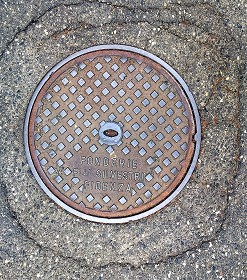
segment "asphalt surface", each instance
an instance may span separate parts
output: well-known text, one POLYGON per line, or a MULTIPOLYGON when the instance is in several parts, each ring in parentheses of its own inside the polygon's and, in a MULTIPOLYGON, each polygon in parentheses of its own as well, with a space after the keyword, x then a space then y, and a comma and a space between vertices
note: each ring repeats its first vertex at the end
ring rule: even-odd
POLYGON ((246 41, 246 1, 160 1, 95 1, 0 1, 1 29, 0 47, 1 69, 0 73, 1 87, 1 128, 0 151, 1 155, 0 222, 0 279, 7 279, 221 279, 247 279, 246 184, 246 41), (203 137, 201 151, 197 167, 191 179, 178 198, 160 212, 145 219, 121 225, 106 225, 91 223, 75 217, 55 205, 40 188, 31 173, 25 157, 23 138, 23 125, 28 102, 37 84, 51 67, 72 53, 93 45, 114 43, 131 45, 142 48, 160 57, 174 67, 186 81, 193 93, 201 115, 203 137))

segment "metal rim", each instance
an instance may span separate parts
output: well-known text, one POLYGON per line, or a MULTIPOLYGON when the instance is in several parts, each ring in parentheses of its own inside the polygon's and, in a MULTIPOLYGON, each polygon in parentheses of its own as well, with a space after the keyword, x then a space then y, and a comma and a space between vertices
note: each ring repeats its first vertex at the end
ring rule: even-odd
POLYGON ((180 75, 169 65, 161 59, 154 55, 146 51, 131 46, 121 45, 101 45, 88 48, 75 53, 60 62, 55 66, 46 74, 37 87, 30 101, 26 114, 24 129, 25 150, 28 162, 35 177, 41 187, 49 196, 53 201, 71 213, 90 221, 105 223, 123 223, 140 219, 148 216, 160 210, 176 197, 185 186, 193 172, 199 155, 201 136, 201 128, 199 114, 194 98, 187 85, 180 75), (53 73, 54 73, 65 64, 79 56, 99 50, 123 50, 138 54, 148 58, 159 64, 167 70, 175 79, 184 91, 191 105, 194 116, 196 131, 194 137, 195 145, 194 154, 190 165, 186 174, 176 189, 162 202, 152 208, 141 213, 126 217, 112 218, 107 218, 89 215, 81 212, 69 206, 53 194, 47 186, 43 182, 35 167, 30 153, 28 137, 28 130, 31 113, 35 100, 41 89, 53 73))

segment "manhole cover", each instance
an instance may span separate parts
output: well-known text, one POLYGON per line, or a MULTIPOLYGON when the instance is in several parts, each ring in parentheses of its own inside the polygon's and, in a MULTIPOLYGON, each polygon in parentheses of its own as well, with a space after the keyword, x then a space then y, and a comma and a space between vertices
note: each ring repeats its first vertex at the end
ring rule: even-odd
POLYGON ((25 141, 28 160, 32 170, 41 187, 57 203, 74 214, 89 220, 108 223, 119 223, 139 219, 159 210, 175 197, 187 182, 195 166, 199 151, 200 139, 200 128, 199 117, 195 102, 184 81, 172 68, 159 58, 145 51, 133 47, 118 45, 92 47, 72 55, 61 62, 48 72, 36 89, 28 108, 25 126, 25 141))

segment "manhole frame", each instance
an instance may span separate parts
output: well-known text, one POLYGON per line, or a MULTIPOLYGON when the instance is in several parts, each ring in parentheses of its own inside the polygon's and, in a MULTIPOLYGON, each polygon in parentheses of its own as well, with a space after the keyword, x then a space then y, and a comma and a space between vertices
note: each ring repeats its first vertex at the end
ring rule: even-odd
POLYGON ((41 80, 35 90, 30 100, 26 113, 24 128, 24 142, 27 160, 33 174, 38 183, 45 193, 57 204, 71 213, 86 220, 94 222, 117 224, 120 223, 124 223, 141 219, 155 213, 164 207, 174 199, 178 195, 188 182, 195 168, 199 156, 201 140, 201 129, 200 118, 197 106, 193 96, 184 80, 171 66, 157 56, 146 51, 132 46, 124 45, 99 45, 84 49, 73 54, 62 60, 51 69, 47 73, 41 80), (40 91, 51 75, 64 65, 75 58, 88 53, 102 50, 121 50, 138 54, 148 58, 159 64, 167 70, 174 78, 184 91, 191 106, 194 115, 195 129, 194 139, 195 143, 194 154, 186 174, 174 191, 163 201, 152 208, 144 212, 125 217, 109 218, 95 216, 83 213, 69 206, 52 193, 50 189, 46 186, 40 177, 34 165, 29 147, 28 136, 28 130, 31 113, 34 103, 40 91))

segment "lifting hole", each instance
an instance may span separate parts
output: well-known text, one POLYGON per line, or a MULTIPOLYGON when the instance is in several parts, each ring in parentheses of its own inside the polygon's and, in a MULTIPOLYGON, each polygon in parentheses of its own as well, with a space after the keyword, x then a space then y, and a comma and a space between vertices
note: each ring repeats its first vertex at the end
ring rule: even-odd
POLYGON ((108 137, 114 137, 118 136, 118 132, 112 129, 108 129, 104 131, 103 134, 108 137))

